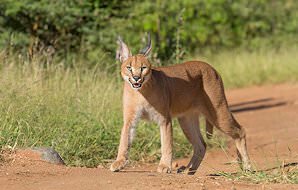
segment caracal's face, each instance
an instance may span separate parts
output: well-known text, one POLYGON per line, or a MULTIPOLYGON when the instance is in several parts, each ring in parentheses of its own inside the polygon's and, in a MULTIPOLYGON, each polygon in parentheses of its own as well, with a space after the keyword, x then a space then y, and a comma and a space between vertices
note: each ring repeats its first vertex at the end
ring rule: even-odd
POLYGON ((144 84, 150 79, 151 75, 151 65, 147 58, 143 55, 139 54, 138 55, 132 56, 130 57, 122 63, 121 68, 121 74, 123 78, 126 82, 130 84, 131 88, 135 90, 137 90, 141 89, 144 84))

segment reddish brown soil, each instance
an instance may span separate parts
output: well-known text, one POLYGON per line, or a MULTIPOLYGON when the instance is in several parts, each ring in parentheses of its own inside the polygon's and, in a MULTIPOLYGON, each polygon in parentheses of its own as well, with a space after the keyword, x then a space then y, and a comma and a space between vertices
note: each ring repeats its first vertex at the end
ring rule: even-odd
MULTIPOLYGON (((0 165, 0 189, 10 190, 14 189, 18 190, 51 189, 62 189, 66 190, 87 189, 298 189, 298 185, 288 184, 254 184, 250 182, 238 181, 233 181, 223 177, 209 176, 220 171, 233 172, 240 170, 237 164, 233 164, 236 158, 235 151, 235 147, 231 141, 229 141, 227 150, 209 150, 199 170, 195 175, 191 176, 179 174, 160 174, 155 171, 157 165, 143 165, 139 167, 129 167, 125 171, 117 173, 113 173, 104 168, 77 168, 53 165, 39 160, 37 155, 24 152, 20 152, 11 156, 9 164, 0 165)), ((247 132, 248 147, 251 158, 257 169, 267 169, 275 166, 281 162, 289 163, 294 162, 298 162, 298 85, 287 84, 272 86, 254 87, 243 89, 231 90, 226 93, 232 110, 239 121, 245 128, 247 132)), ((188 159, 176 160, 177 165, 187 164, 188 159)))

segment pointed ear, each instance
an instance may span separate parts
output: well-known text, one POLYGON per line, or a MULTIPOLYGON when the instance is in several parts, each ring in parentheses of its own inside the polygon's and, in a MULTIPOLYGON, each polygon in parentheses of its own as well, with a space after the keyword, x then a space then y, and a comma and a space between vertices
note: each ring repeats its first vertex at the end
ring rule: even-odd
POLYGON ((141 51, 140 49, 140 54, 143 54, 144 56, 148 56, 152 48, 151 39, 150 33, 148 33, 147 40, 146 48, 145 46, 141 51))
POLYGON ((126 60, 131 56, 132 56, 132 55, 128 47, 122 40, 120 36, 118 36, 118 41, 117 39, 118 47, 118 48, 116 52, 116 59, 118 59, 121 61, 119 62, 124 62, 126 60))

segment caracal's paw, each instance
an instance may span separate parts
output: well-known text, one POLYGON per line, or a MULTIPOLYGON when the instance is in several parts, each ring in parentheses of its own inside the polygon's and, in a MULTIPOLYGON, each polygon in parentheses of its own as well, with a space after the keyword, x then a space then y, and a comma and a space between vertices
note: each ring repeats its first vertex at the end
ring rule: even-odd
POLYGON ((168 166, 164 164, 159 164, 158 169, 157 167, 157 172, 162 173, 171 173, 172 170, 171 167, 168 166))
POLYGON ((123 160, 117 160, 111 164, 110 169, 112 172, 118 172, 122 169, 124 168, 127 163, 127 160, 121 159, 123 160))
POLYGON ((190 168, 183 166, 181 166, 181 167, 177 169, 177 173, 186 174, 190 175, 194 175, 196 171, 195 169, 190 168))
POLYGON ((250 163, 242 163, 242 167, 241 165, 243 171, 248 172, 252 172, 253 170, 253 169, 250 163))

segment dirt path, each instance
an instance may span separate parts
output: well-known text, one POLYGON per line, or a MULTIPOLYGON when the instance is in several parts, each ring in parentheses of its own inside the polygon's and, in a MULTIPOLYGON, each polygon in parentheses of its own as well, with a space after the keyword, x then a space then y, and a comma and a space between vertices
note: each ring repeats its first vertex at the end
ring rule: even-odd
MULTIPOLYGON (((239 170, 238 164, 232 164, 236 157, 234 145, 230 142, 227 151, 219 150, 213 150, 208 152, 198 172, 193 176, 173 174, 159 174, 155 172, 156 165, 146 165, 134 168, 129 168, 123 172, 113 173, 103 168, 75 168, 52 165, 39 161, 27 160, 20 160, 16 159, 11 165, 0 166, 0 189, 7 190, 13 189, 20 190, 30 190, 41 189, 45 190, 56 189, 73 190, 86 189, 298 189, 298 185, 282 184, 256 184, 239 181, 233 181, 226 178, 208 175, 221 171, 230 172, 234 172, 239 170)), ((273 86, 257 87, 227 91, 227 95, 231 109, 241 124, 246 128, 248 141, 248 147, 251 158, 258 169, 266 169, 277 165, 277 163, 283 162, 287 163, 294 162, 298 162, 298 85, 287 84, 273 86)), ((175 161, 180 165, 187 163, 188 159, 184 159, 175 161)))

